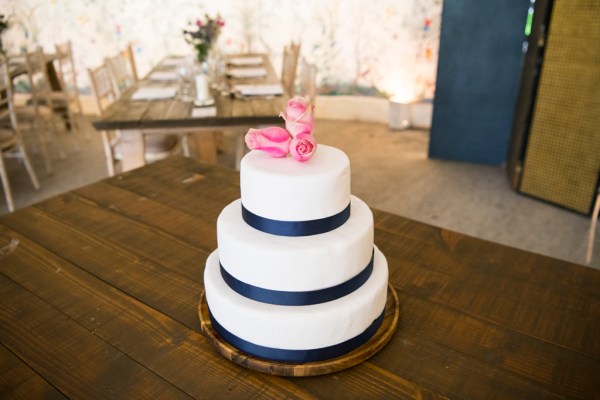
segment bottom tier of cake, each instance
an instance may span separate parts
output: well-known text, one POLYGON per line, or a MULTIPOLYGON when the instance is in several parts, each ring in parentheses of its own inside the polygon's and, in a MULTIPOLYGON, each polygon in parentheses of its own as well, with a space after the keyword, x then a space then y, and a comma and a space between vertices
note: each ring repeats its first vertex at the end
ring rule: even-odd
POLYGON ((254 356, 271 360, 293 362, 305 362, 320 361, 345 354, 367 342, 377 330, 383 318, 383 313, 386 301, 388 274, 387 259, 376 247, 374 253, 374 266, 370 277, 360 288, 345 296, 335 300, 319 304, 304 306, 286 306, 267 304, 248 299, 232 290, 222 278, 219 263, 218 251, 213 252, 207 260, 204 278, 205 291, 211 319, 214 329, 226 341, 235 347, 254 356))

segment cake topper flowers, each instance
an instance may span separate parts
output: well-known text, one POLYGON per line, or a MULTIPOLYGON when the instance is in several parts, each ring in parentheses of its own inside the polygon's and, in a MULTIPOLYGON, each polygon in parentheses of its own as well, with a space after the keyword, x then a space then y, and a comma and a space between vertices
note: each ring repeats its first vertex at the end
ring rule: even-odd
POLYGON ((278 127, 272 127, 260 129, 250 129, 245 136, 245 141, 248 147, 252 150, 261 150, 273 157, 285 157, 289 153, 295 160, 303 162, 309 160, 314 154, 317 147, 317 143, 312 133, 314 125, 314 105, 310 105, 303 97, 294 97, 288 101, 286 111, 279 114, 285 121, 285 129, 278 127))

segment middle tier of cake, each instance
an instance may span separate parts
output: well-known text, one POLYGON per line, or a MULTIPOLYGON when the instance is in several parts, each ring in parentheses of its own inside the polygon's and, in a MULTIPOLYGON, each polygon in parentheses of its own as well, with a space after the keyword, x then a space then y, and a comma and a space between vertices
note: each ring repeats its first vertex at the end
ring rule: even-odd
POLYGON ((365 271, 372 265, 374 236, 373 231, 373 215, 368 206, 357 197, 351 196, 351 217, 340 227, 332 231, 316 235, 297 237, 276 236, 256 230, 244 222, 241 215, 241 200, 236 200, 223 209, 217 221, 217 234, 220 262, 226 273, 236 280, 258 288, 293 292, 316 291, 337 286, 371 271, 365 271))

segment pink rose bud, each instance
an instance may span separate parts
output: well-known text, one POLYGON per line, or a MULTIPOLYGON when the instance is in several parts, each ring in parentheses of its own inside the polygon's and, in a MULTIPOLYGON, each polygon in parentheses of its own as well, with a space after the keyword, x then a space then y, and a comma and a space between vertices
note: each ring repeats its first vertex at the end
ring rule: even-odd
POLYGON ((286 112, 279 115, 286 121, 286 128, 294 137, 301 133, 312 133, 314 122, 314 117, 313 113, 314 109, 314 105, 309 105, 304 97, 294 97, 288 101, 286 112))
POLYGON ((245 137, 245 141, 249 149, 254 150, 261 150, 273 157, 285 157, 289 151, 289 146, 291 139, 290 135, 285 129, 278 127, 269 127, 262 129, 249 129, 245 137))
POLYGON ((292 157, 298 161, 305 161, 311 158, 316 150, 317 144, 315 137, 308 133, 300 133, 292 140, 289 146, 289 151, 292 157))

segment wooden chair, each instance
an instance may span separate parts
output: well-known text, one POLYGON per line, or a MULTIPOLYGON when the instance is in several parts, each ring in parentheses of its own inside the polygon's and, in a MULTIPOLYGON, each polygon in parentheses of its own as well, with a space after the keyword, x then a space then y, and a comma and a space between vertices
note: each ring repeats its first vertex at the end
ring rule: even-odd
POLYGON ((42 50, 39 48, 32 52, 25 53, 24 56, 27 74, 26 75, 27 82, 30 89, 29 96, 24 106, 15 107, 18 123, 27 122, 34 132, 40 144, 47 172, 52 172, 51 163, 47 148, 51 145, 55 146, 61 159, 66 158, 66 153, 57 133, 57 128, 54 111, 57 100, 53 97, 49 78, 46 65, 46 59, 42 50))
POLYGON ((70 41, 60 44, 55 46, 56 52, 56 57, 55 61, 58 66, 58 75, 61 91, 59 92, 52 91, 53 98, 55 105, 59 110, 64 112, 64 116, 67 124, 67 128, 76 133, 80 133, 79 118, 82 114, 82 108, 80 100, 76 77, 76 71, 73 56, 72 45, 70 41))
POLYGON ((26 152, 18 125, 15 110, 13 98, 12 82, 9 74, 7 57, 0 53, 0 94, 0 126, 0 176, 9 212, 14 211, 14 204, 6 166, 4 162, 4 156, 9 154, 21 158, 23 161, 30 178, 35 189, 39 189, 39 183, 37 177, 26 152))
POLYGON ((120 53, 114 56, 106 58, 105 62, 108 66, 111 76, 113 87, 119 96, 128 88, 136 82, 133 74, 130 68, 131 64, 127 56, 122 53, 120 53))
POLYGON ((284 89, 288 96, 293 96, 295 92, 295 87, 296 73, 298 61, 300 50, 300 45, 293 42, 288 46, 284 46, 283 60, 281 78, 281 82, 284 89))
MULTIPOLYGON (((118 98, 118 94, 113 85, 113 80, 108 66, 104 64, 94 69, 88 69, 90 80, 95 97, 97 106, 101 114, 108 105, 118 98)), ((179 141, 177 135, 152 134, 144 135, 145 156, 146 162, 151 162, 166 158, 178 151, 178 145, 179 141)), ((116 131, 101 131, 109 176, 114 176, 118 164, 122 158, 121 148, 122 144, 120 132, 116 131)))
POLYGON ((306 98, 308 102, 314 104, 316 99, 317 92, 317 88, 316 81, 317 70, 315 65, 308 62, 306 59, 302 58, 300 72, 299 92, 298 94, 306 98))

